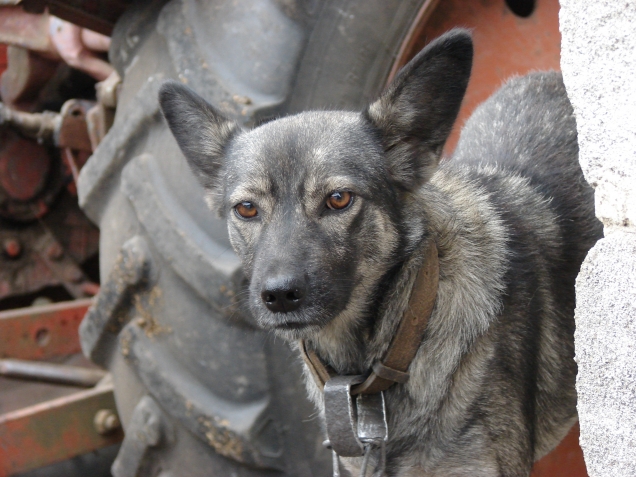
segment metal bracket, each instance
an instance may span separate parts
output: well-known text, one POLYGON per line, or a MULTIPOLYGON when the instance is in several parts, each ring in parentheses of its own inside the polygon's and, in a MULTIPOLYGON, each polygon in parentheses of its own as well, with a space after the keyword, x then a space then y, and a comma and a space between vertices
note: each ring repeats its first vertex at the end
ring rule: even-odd
POLYGON ((386 418, 386 410, 384 396, 384 392, 373 394, 361 394, 357 396, 356 405, 358 417, 357 434, 361 442, 366 443, 381 441, 386 441, 388 438, 388 428, 386 418))
POLYGON ((351 386, 363 381, 362 376, 336 376, 325 383, 324 394, 324 403, 327 433, 329 444, 335 453, 341 456, 347 457, 362 456, 364 452, 364 445, 358 438, 357 414, 351 394, 351 386))
POLYGON ((326 382, 324 390, 324 400, 327 434, 328 439, 324 444, 333 451, 333 468, 335 477, 340 477, 339 456, 348 457, 364 457, 360 476, 365 477, 372 451, 379 448, 380 454, 378 460, 377 467, 382 475, 385 464, 386 442, 388 438, 388 429, 386 417, 386 407, 383 393, 357 395, 355 402, 351 394, 351 387, 363 380, 363 376, 337 376, 326 382))
POLYGON ((379 470, 378 475, 384 475, 384 470, 386 462, 386 442, 388 439, 388 427, 386 417, 386 409, 384 397, 384 392, 372 394, 361 394, 357 396, 356 402, 358 417, 358 437, 365 446, 365 452, 361 468, 360 477, 365 477, 372 451, 379 450, 379 455, 376 467, 379 470))

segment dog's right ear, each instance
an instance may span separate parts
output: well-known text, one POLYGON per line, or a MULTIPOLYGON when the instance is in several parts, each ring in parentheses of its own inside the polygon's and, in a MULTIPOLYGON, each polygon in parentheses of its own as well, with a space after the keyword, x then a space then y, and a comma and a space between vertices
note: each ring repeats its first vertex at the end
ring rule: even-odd
POLYGON ((229 140, 239 129, 238 124, 225 118, 203 99, 186 86, 175 81, 168 81, 161 86, 159 93, 159 102, 164 116, 179 146, 195 175, 209 195, 217 195, 219 186, 219 173, 223 162, 224 150, 229 140))
POLYGON ((382 138, 389 172, 396 184, 407 190, 415 190, 429 179, 437 167, 444 144, 450 133, 460 107, 469 79, 472 65, 473 51, 471 35, 467 30, 454 29, 430 43, 403 68, 378 100, 371 104, 364 113, 366 117, 374 126, 382 138))

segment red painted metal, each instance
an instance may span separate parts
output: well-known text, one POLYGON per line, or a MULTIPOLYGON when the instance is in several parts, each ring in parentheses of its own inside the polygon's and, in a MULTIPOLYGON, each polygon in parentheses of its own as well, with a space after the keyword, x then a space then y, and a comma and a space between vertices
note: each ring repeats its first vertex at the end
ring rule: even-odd
POLYGON ((424 21, 410 32, 410 36, 406 39, 402 53, 395 63, 399 66, 404 65, 428 42, 454 27, 460 26, 472 29, 475 52, 472 74, 458 120, 445 149, 447 153, 453 150, 459 137, 460 129, 477 105, 487 99, 509 77, 539 70, 560 70, 560 36, 558 20, 559 0, 547 0, 537 1, 534 12, 528 17, 524 18, 517 16, 508 8, 503 0, 443 0, 434 5, 423 17, 424 21))
POLYGON ((7 46, 2 44, 0 44, 0 74, 4 72, 6 70, 7 66, 7 46))
MULTIPOLYGON (((76 392, 0 414, 0 477, 6 477, 63 460, 120 442, 123 437, 121 427, 108 432, 96 429, 95 418, 101 414, 116 415, 112 384, 103 384, 89 390, 76 392)), ((40 360, 73 354, 80 351, 78 327, 92 300, 85 299, 69 302, 9 311, 0 313, 0 357, 40 360)), ((25 392, 34 387, 30 381, 23 384, 25 392)), ((49 385, 56 395, 60 393, 57 387, 49 385)))
POLYGON ((99 232, 85 217, 76 206, 76 199, 69 194, 64 194, 58 200, 50 213, 41 222, 31 223, 26 226, 6 228, 0 228, 0 246, 17 239, 20 244, 22 252, 17 256, 11 256, 6 249, 0 249, 0 310, 20 306, 28 306, 36 296, 29 298, 25 294, 31 294, 45 287, 64 287, 69 297, 81 298, 94 295, 96 291, 96 286, 78 265, 96 253, 98 246, 99 232), (25 296, 24 300, 17 299, 20 305, 11 304, 12 297, 25 296))
POLYGON ((56 141, 56 145, 61 148, 69 148, 75 150, 80 150, 92 153, 93 148, 90 140, 86 116, 88 110, 95 106, 95 102, 84 100, 73 99, 67 101, 63 106, 60 113, 61 119, 61 124, 58 131, 58 136, 56 141))
POLYGON ((49 53, 52 49, 51 41, 49 37, 49 19, 48 14, 40 15, 27 13, 19 6, 5 6, 0 7, 0 42, 17 46, 42 53, 49 53))
POLYGON ((119 0, 24 0, 20 3, 26 11, 37 13, 44 13, 47 9, 49 13, 72 23, 106 35, 111 35, 115 23, 124 10, 130 5, 131 1, 119 0))
MULTIPOLYGON (((97 251, 97 231, 87 219, 76 220, 71 216, 78 205, 68 202, 64 186, 72 196, 77 196, 75 179, 93 149, 86 122, 86 112, 95 103, 79 100, 68 101, 58 117, 51 113, 25 114, 40 110, 52 99, 58 102, 59 87, 52 78, 59 69, 61 59, 66 57, 54 39, 60 40, 62 31, 69 28, 102 52, 109 42, 108 38, 68 24, 50 16, 40 1, 42 15, 23 12, 22 6, 3 6, 0 10, 0 42, 11 46, 0 45, 0 95, 4 104, 3 112, 12 111, 11 118, 7 123, 20 130, 20 134, 6 127, 0 131, 0 217, 9 219, 0 229, 0 246, 15 238, 21 246, 21 253, 13 253, 15 247, 2 247, 0 253, 0 308, 14 307, 22 295, 28 300, 27 295, 47 287, 64 287, 72 297, 82 297, 94 290, 94 284, 90 283, 79 266, 97 251), (51 234, 64 250, 60 260, 46 258, 40 245, 50 239, 51 234), (60 141, 59 147, 73 149, 67 154, 61 151, 61 159, 51 148, 40 145, 42 139, 48 144, 54 140, 60 141), (38 123, 32 116, 39 116, 43 119, 38 123), (45 84, 54 84, 53 88, 45 88, 45 84), (38 141, 26 140, 33 135, 38 141), (67 218, 75 223, 66 224, 67 218)), ((92 2, 79 2, 73 5, 63 2, 68 9, 79 9, 78 16, 85 8, 91 15, 92 2)), ((91 60, 104 63, 109 73, 113 68, 92 53, 91 60)), ((98 12, 104 14, 111 2, 98 12)), ((79 54, 79 61, 86 56, 79 54)))
POLYGON ((105 435, 100 434, 96 428, 94 421, 99 411, 108 410, 114 413, 115 405, 112 385, 105 385, 58 398, 15 411, 0 415, 0 477, 5 477, 40 467, 117 443, 124 437, 120 428, 105 435))
MULTIPOLYGON (((2 378, 0 386, 0 477, 12 475, 59 461, 119 442, 124 437, 120 428, 109 433, 96 431, 94 419, 101 412, 116 416, 112 386, 99 387, 86 391, 77 392, 71 387, 2 378)), ((74 208, 53 218, 62 228, 62 243, 52 239, 50 231, 38 234, 34 228, 0 231, 3 254, 0 258, 0 297, 13 293, 63 281, 90 294, 95 294, 99 287, 86 279, 74 260, 82 261, 96 249, 97 231, 86 227, 88 221, 73 215, 74 208)), ((78 327, 92 300, 86 299, 66 303, 0 312, 0 357, 39 360, 68 356, 65 360, 79 358, 78 327)), ((39 217, 49 210, 44 200, 53 200, 57 194, 48 194, 44 188, 50 188, 52 160, 47 149, 12 132, 3 132, 0 144, 0 197, 21 206, 30 205, 36 211, 29 216, 39 217)), ((4 100, 19 109, 29 110, 57 66, 56 62, 42 58, 32 52, 13 47, 12 52, 12 69, 2 76, 1 90, 4 100)), ((61 129, 65 145, 90 151, 90 143, 84 121, 85 108, 78 114, 70 108, 61 129)), ((7 70, 7 47, 0 44, 0 74, 7 70)), ((81 152, 75 162, 79 169, 89 154, 81 152)), ((5 206, 10 218, 25 215, 5 206)), ((0 38, 10 33, 5 27, 0 38)))
MULTIPOLYGON (((100 82, 105 79, 113 72, 113 67, 95 52, 103 52, 108 51, 110 40, 107 36, 85 29, 49 14, 46 9, 40 14, 26 13, 22 7, 27 5, 23 1, 21 6, 5 6, 0 9, 0 42, 19 47, 36 53, 40 56, 55 61, 63 61, 72 67, 90 75, 100 82)), ((65 0, 64 5, 69 3, 65 0)))
POLYGON ((2 312, 0 314, 0 358, 12 358, 41 360, 81 352, 78 336, 78 327, 88 308, 93 303, 91 298, 72 301, 37 307, 32 307, 2 312))
POLYGON ((15 200, 26 201, 34 198, 43 188, 47 179, 51 164, 51 160, 46 149, 35 142, 23 138, 11 131, 5 131, 2 135, 2 144, 0 144, 0 187, 6 195, 15 200))
POLYGON ((37 53, 17 46, 8 46, 7 51, 7 68, 0 79, 0 95, 4 104, 21 111, 33 111, 38 103, 39 94, 44 86, 55 74, 59 65, 57 61, 45 58, 37 53))

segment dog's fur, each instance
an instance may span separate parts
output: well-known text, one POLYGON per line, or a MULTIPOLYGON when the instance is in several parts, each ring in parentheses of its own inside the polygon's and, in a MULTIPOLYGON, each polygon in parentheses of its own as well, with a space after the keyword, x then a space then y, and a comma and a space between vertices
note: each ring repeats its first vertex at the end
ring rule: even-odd
MULTIPOLYGON (((470 74, 473 48, 469 33, 456 29, 431 43, 403 69, 384 94, 362 113, 325 111, 304 113, 276 120, 246 132, 185 87, 174 82, 164 85, 159 98, 166 119, 188 161, 204 187, 209 206, 227 219, 230 238, 249 278, 249 308, 261 325, 290 340, 301 338, 341 375, 364 373, 383 356, 408 301, 417 271, 422 267, 424 241, 434 239, 439 251, 440 273, 436 304, 424 339, 410 369, 410 381, 386 390, 390 438, 387 447, 389 476, 527 476, 534 462, 554 447, 577 419, 573 341, 574 281, 585 254, 602 233, 600 223, 594 218, 592 189, 586 184, 579 167, 575 120, 559 73, 537 73, 511 80, 473 114, 464 129, 454 157, 438 166, 441 151, 456 117, 470 74), (268 309, 262 291, 271 287, 297 291, 301 306, 291 311, 268 309), (353 203, 343 210, 327 209, 326 202, 334 190, 354 193, 353 203), (233 208, 249 200, 259 215, 243 220, 233 208)), ((311 379, 307 379, 311 397, 321 407, 321 394, 311 379)), ((361 460, 353 457, 346 462, 355 473, 361 460)))

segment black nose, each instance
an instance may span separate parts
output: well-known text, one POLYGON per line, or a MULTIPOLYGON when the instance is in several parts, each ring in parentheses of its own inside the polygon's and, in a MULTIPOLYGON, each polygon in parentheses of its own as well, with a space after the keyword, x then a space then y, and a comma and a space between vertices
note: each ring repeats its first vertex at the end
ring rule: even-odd
POLYGON ((304 284, 297 280, 277 277, 266 281, 261 292, 261 297, 267 308, 271 311, 277 313, 284 313, 293 311, 299 308, 303 301, 306 294, 304 284))

